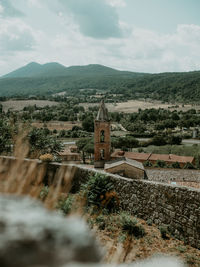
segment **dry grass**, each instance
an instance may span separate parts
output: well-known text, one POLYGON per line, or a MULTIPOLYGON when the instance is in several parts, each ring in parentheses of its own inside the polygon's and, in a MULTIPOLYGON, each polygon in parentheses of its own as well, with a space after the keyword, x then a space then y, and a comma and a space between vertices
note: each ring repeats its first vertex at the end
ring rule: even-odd
POLYGON ((71 130, 74 126, 78 126, 81 127, 81 122, 74 122, 68 121, 64 122, 58 121, 53 121, 45 123, 39 122, 35 122, 31 124, 34 127, 39 128, 43 128, 45 125, 49 130, 53 131, 52 130, 56 129, 58 131, 63 130, 67 130, 65 131, 71 130))
MULTIPOLYGON (((164 104, 159 101, 144 101, 134 100, 130 100, 126 102, 115 103, 117 104, 111 103, 107 103, 106 105, 109 111, 112 112, 121 112, 128 113, 137 112, 139 108, 142 109, 149 109, 153 108, 158 109, 160 108, 167 109, 169 108, 172 111, 176 109, 176 110, 181 111, 179 110, 186 111, 192 108, 193 108, 197 110, 200 110, 200 106, 198 105, 192 106, 194 105, 184 105, 184 108, 180 103, 178 108, 175 108, 175 104, 164 104)), ((98 106, 99 104, 82 103, 79 105, 83 106, 87 109, 91 106, 98 106)))
POLYGON ((36 105, 37 107, 41 107, 50 106, 58 105, 59 103, 54 101, 42 100, 7 100, 9 101, 1 102, 0 102, 3 106, 3 110, 6 111, 8 111, 8 109, 14 110, 18 111, 23 110, 24 107, 36 105))
MULTIPOLYGON (((8 158, 0 157, 0 193, 6 194, 27 195, 40 200, 40 194, 44 185, 43 181, 46 174, 47 167, 48 165, 44 163, 40 165, 38 160, 24 160, 29 153, 29 149, 24 140, 22 136, 17 142, 14 154, 17 158, 16 160, 11 160, 8 158)), ((73 178, 75 168, 71 167, 72 166, 61 165, 57 170, 52 183, 49 187, 49 191, 47 196, 44 200, 44 204, 48 209, 53 209, 57 206, 58 200, 63 193, 63 192, 67 195, 71 188, 71 181, 73 178)))
POLYGON ((125 235, 120 226, 119 227, 120 215, 110 215, 106 217, 104 214, 106 220, 110 221, 110 224, 103 230, 99 230, 97 224, 94 224, 94 229, 99 240, 102 245, 105 249, 106 254, 104 260, 107 263, 129 263, 150 257, 156 254, 165 254, 180 257, 188 266, 199 267, 200 265, 200 250, 194 248, 188 245, 185 245, 183 241, 178 240, 171 237, 167 240, 162 239, 160 232, 155 225, 149 226, 146 222, 142 220, 137 218, 138 223, 144 227, 146 234, 143 238, 137 239, 132 236, 125 235))

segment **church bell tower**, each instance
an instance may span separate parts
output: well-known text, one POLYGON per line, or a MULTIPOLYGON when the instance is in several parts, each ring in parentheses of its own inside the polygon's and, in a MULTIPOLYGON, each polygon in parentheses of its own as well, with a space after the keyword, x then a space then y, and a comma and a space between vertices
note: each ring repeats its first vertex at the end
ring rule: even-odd
POLYGON ((111 145, 110 132, 110 121, 108 115, 108 111, 105 105, 104 100, 102 100, 100 106, 97 116, 94 122, 94 167, 99 168, 104 168, 104 166, 105 162, 110 160, 110 149, 111 145))

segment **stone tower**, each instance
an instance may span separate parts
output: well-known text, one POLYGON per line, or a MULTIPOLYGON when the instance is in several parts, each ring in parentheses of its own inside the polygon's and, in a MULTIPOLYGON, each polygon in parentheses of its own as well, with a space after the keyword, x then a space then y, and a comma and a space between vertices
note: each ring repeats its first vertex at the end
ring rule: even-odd
POLYGON ((102 100, 100 106, 97 116, 94 122, 94 166, 97 168, 104 168, 104 164, 105 162, 110 160, 110 148, 111 144, 110 133, 110 121, 108 115, 108 111, 105 105, 104 100, 102 100))

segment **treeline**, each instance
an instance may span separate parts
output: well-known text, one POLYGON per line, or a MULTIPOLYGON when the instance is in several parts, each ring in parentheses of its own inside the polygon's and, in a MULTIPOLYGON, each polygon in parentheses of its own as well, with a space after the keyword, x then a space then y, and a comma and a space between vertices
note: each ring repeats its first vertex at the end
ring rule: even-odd
POLYGON ((21 97, 33 95, 37 97, 46 95, 50 96, 59 92, 67 92, 68 95, 81 97, 89 102, 88 95, 95 95, 97 90, 101 90, 105 93, 117 95, 115 99, 125 100, 143 98, 160 100, 166 102, 198 102, 200 99, 200 71, 195 72, 173 73, 149 74, 143 74, 119 73, 116 75, 95 74, 87 76, 78 75, 63 77, 47 77, 25 78, 8 78, 0 79, 0 97, 16 96, 21 97), (86 89, 85 93, 82 89, 86 89))

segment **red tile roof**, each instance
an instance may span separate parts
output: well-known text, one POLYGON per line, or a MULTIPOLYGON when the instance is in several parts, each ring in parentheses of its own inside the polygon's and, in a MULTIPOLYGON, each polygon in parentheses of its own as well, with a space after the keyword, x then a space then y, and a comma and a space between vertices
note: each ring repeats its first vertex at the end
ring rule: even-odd
POLYGON ((145 161, 149 159, 147 158, 149 158, 151 154, 149 153, 141 153, 131 152, 115 151, 116 152, 112 153, 111 158, 119 157, 123 157, 122 156, 130 159, 137 160, 143 160, 145 161))
POLYGON ((151 154, 150 158, 148 159, 153 161, 162 160, 168 162, 174 162, 185 163, 189 162, 192 163, 194 159, 194 157, 182 156, 180 156, 172 154, 151 154))
POLYGON ((128 152, 118 151, 114 151, 116 152, 112 153, 111 158, 116 158, 125 157, 131 159, 141 161, 139 160, 145 161, 150 160, 148 161, 153 161, 162 160, 166 162, 172 163, 173 162, 185 163, 190 162, 191 164, 194 160, 194 157, 184 156, 180 156, 172 154, 158 154, 144 153, 128 152))

